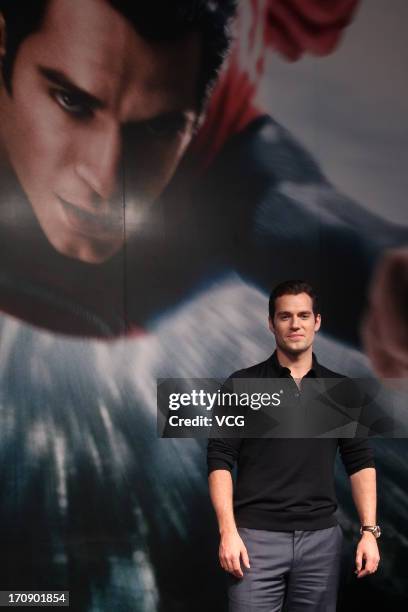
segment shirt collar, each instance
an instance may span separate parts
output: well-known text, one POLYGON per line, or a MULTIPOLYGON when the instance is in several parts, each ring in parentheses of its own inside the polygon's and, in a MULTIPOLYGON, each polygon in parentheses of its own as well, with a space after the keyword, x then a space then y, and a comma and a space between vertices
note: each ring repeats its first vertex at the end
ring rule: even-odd
MULTIPOLYGON (((276 349, 269 359, 270 365, 272 368, 274 374, 275 375, 271 377, 291 377, 290 369, 286 367, 281 365, 278 359, 276 349)), ((321 372, 321 368, 316 356, 313 352, 312 354, 312 367, 305 376, 308 377, 320 378, 322 376, 321 372)))

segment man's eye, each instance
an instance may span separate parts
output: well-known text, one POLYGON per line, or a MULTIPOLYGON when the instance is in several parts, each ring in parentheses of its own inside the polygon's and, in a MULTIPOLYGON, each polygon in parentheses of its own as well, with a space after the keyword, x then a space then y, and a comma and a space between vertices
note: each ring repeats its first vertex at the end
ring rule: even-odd
POLYGON ((55 90, 51 92, 53 97, 61 108, 66 112, 79 118, 88 118, 92 116, 92 110, 81 102, 76 95, 67 91, 61 90, 55 90))
POLYGON ((185 130, 185 122, 183 118, 173 117, 175 118, 158 118, 145 122, 145 126, 147 131, 152 135, 161 138, 170 138, 174 137, 185 130))

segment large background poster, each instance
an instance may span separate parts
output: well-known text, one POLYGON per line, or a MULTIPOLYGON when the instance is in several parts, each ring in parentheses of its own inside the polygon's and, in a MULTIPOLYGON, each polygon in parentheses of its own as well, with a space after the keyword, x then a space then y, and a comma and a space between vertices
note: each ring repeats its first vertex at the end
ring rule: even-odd
MULTIPOLYGON (((156 380, 161 377, 227 377, 231 372, 266 358, 275 347, 267 325, 267 294, 276 282, 297 277, 312 281, 321 297, 323 323, 315 351, 326 366, 348 375, 407 376, 407 119, 408 90, 406 76, 408 45, 404 29, 408 11, 405 1, 255 0, 241 3, 233 27, 235 41, 208 101, 205 97, 227 45, 221 30, 233 12, 233 2, 128 2, 101 0, 55 0, 32 2, 0 0, 2 79, 0 93, 0 409, 2 590, 71 590, 71 608, 80 611, 226 610, 224 577, 217 560, 218 534, 207 491, 204 442, 192 439, 158 439, 156 431, 156 380)), ((362 605, 406 610, 405 568, 407 564, 406 439, 374 439, 378 477, 381 568, 375 575, 356 582, 352 571, 359 526, 344 469, 336 464, 338 515, 345 537, 339 611, 362 605)))

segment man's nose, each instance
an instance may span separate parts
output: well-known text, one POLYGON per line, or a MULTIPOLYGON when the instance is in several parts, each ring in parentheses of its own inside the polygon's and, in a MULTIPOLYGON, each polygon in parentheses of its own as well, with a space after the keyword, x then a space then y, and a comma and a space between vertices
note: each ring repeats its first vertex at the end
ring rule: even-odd
POLYGON ((122 151, 121 135, 120 128, 113 124, 90 136, 86 141, 82 150, 79 154, 79 159, 76 165, 76 173, 101 199, 105 200, 110 199, 117 189, 120 171, 120 166, 122 151))
POLYGON ((291 325, 292 329, 298 329, 300 326, 300 321, 297 317, 293 317, 291 321, 291 325))

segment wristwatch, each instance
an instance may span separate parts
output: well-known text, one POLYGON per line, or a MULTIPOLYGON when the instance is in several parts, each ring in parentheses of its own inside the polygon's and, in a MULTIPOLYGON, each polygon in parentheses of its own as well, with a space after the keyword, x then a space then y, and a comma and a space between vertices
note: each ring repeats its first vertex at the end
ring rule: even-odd
POLYGON ((377 539, 379 538, 381 534, 381 530, 379 525, 372 526, 368 526, 364 525, 360 527, 360 533, 362 536, 363 532, 364 531, 368 531, 372 533, 375 537, 377 539))

